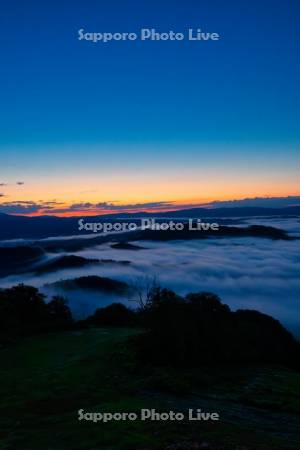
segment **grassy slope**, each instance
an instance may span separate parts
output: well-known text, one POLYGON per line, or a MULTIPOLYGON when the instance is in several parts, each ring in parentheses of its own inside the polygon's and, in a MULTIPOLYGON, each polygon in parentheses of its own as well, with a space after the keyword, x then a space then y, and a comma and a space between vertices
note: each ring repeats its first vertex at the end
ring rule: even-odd
POLYGON ((269 369, 242 369, 224 368, 193 371, 164 370, 136 367, 133 355, 128 350, 126 339, 136 332, 129 330, 95 329, 78 332, 69 332, 49 335, 28 339, 14 347, 0 351, 1 364, 0 377, 1 418, 0 449, 45 450, 122 450, 137 450, 208 448, 219 450, 261 450, 284 450, 300 448, 300 426, 298 421, 300 410, 300 375, 279 368, 269 369), (88 411, 135 411, 150 407, 164 411, 179 409, 185 412, 188 407, 220 412, 222 421, 218 422, 114 422, 107 424, 77 421, 77 411, 82 408, 88 411))

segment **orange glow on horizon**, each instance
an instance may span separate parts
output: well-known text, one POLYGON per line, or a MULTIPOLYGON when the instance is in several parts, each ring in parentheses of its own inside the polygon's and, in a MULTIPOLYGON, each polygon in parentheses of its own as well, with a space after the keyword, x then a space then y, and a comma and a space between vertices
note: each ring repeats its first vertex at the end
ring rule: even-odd
MULTIPOLYGON (((25 180, 24 186, 17 186, 12 183, 2 189, 4 194, 1 198, 0 205, 21 204, 32 204, 33 208, 16 213, 12 208, 9 213, 30 216, 53 215, 63 217, 70 217, 91 216, 124 213, 147 212, 165 212, 178 209, 185 209, 195 207, 208 207, 211 202, 220 201, 242 200, 248 198, 257 198, 298 196, 300 191, 299 176, 275 173, 258 173, 220 172, 216 170, 211 173, 187 173, 183 173, 155 174, 138 173, 131 176, 127 174, 109 174, 98 176, 92 174, 89 178, 72 173, 62 179, 59 175, 42 178, 39 174, 36 178, 25 180), (84 207, 79 206, 83 204, 89 204, 84 207)), ((15 208, 19 211, 23 208, 15 208)))
MULTIPOLYGON (((86 200, 82 203, 91 203, 91 207, 85 209, 84 207, 76 209, 72 209, 72 203, 65 203, 61 202, 59 206, 52 211, 42 207, 38 212, 18 214, 23 216, 34 217, 49 215, 60 217, 79 217, 86 216, 88 217, 114 214, 115 215, 126 213, 136 213, 140 212, 155 213, 155 212, 159 213, 168 212, 176 210, 193 208, 197 207, 210 208, 214 208, 210 203, 235 200, 254 199, 256 196, 241 196, 224 195, 218 198, 190 199, 171 201, 164 206, 162 201, 152 202, 158 204, 161 202, 163 205, 151 207, 147 206, 143 207, 143 203, 147 204, 147 200, 143 201, 122 202, 107 202, 111 203, 112 207, 107 206, 104 208, 94 206, 94 202, 86 200), (134 205, 140 205, 137 207, 134 205)), ((300 193, 290 192, 274 195, 263 195, 257 196, 261 199, 268 198, 276 198, 292 196, 299 196, 300 193)), ((79 200, 77 203, 81 203, 79 200)))

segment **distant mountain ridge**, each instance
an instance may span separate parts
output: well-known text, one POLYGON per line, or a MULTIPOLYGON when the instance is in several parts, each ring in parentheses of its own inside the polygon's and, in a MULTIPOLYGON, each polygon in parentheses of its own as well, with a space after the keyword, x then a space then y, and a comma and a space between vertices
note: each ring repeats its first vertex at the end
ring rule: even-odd
POLYGON ((223 219, 238 218, 265 217, 280 216, 300 216, 300 206, 294 206, 292 207, 277 208, 259 207, 226 207, 210 209, 206 208, 195 208, 156 213, 147 212, 127 213, 120 213, 97 216, 68 217, 46 216, 37 216, 33 217, 13 215, 9 215, 4 213, 0 213, 0 240, 11 239, 36 239, 49 237, 75 235, 84 233, 78 231, 78 221, 81 217, 87 222, 116 221, 119 219, 134 219, 153 217, 160 219, 166 218, 170 219, 191 218, 196 219, 225 218, 223 219))

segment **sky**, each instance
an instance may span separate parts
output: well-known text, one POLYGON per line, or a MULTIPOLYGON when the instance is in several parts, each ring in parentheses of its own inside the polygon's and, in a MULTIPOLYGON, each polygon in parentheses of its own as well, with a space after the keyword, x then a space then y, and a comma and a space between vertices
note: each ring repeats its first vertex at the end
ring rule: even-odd
POLYGON ((128 210, 161 210, 257 197, 275 197, 300 196, 300 139, 299 117, 300 41, 300 5, 298 0, 164 0, 112 0, 108 2, 101 0, 46 0, 40 3, 33 0, 7 0, 3 2, 0 23, 1 68, 0 73, 0 211, 15 214, 42 214, 75 215, 128 210), (173 31, 186 33, 189 28, 219 33, 219 41, 134 41, 92 42, 78 39, 78 30, 83 29, 87 32, 138 32, 143 28, 153 28, 159 32, 173 31))

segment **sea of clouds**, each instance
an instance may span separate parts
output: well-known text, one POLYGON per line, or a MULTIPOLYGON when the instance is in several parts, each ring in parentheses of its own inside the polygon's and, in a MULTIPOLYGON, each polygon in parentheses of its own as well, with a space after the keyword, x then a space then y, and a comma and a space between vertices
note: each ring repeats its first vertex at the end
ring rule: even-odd
MULTIPOLYGON (((50 284, 60 280, 89 275, 96 275, 120 280, 139 287, 150 283, 155 279, 161 286, 170 288, 180 294, 185 294, 190 292, 209 291, 217 294, 233 309, 243 308, 256 309, 271 315, 278 319, 296 333, 300 333, 300 240, 287 241, 256 238, 224 238, 220 239, 160 242, 139 241, 135 244, 145 248, 136 251, 111 248, 109 243, 79 251, 76 255, 98 259, 127 260, 132 263, 128 265, 116 264, 98 264, 75 269, 62 270, 37 276, 29 273, 16 276, 11 276, 1 280, 2 287, 22 282, 36 286, 48 295, 59 293, 67 296, 74 314, 77 318, 89 315, 98 307, 106 305, 114 301, 121 301, 134 307, 138 295, 134 294, 129 298, 96 292, 71 291, 66 293, 50 284)), ((279 219, 252 219, 249 223, 270 225, 287 230, 291 236, 300 237, 300 219, 279 219)), ((49 259, 55 255, 48 254, 49 259)))

